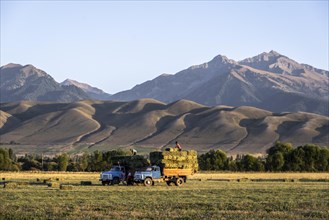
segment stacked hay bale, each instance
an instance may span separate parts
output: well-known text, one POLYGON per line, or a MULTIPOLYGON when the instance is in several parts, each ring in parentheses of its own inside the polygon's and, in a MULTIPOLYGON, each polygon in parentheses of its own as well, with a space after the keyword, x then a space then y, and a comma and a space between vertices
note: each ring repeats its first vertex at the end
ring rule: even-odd
POLYGON ((141 168, 149 165, 149 164, 148 160, 144 157, 140 155, 136 155, 132 156, 117 156, 112 158, 112 161, 113 165, 120 165, 125 166, 129 168, 141 168))
POLYGON ((167 168, 178 169, 176 168, 185 169, 191 169, 195 172, 199 169, 197 157, 197 152, 193 150, 188 151, 180 150, 176 148, 168 148, 163 152, 151 152, 150 155, 150 161, 152 165, 157 165, 163 168, 167 168))

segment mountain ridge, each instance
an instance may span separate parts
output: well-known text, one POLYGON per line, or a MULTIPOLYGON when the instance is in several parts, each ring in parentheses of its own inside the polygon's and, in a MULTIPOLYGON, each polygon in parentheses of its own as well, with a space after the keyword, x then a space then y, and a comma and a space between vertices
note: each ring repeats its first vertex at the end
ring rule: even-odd
POLYGON ((223 55, 218 55, 209 61, 198 65, 193 65, 174 74, 163 74, 135 86, 131 89, 123 91, 110 95, 95 87, 71 79, 58 84, 50 75, 30 65, 9 64, 1 67, 0 102, 7 102, 25 100, 37 101, 70 102, 89 99, 95 100, 131 101, 146 98, 151 98, 167 103, 182 99, 187 99, 208 106, 224 105, 233 106, 241 106, 248 105, 268 110, 274 112, 287 112, 305 111, 329 116, 329 72, 305 64, 301 64, 271 49, 271 52, 264 52, 255 56, 238 61, 230 59, 223 55))
POLYGON ((102 90, 95 87, 93 87, 88 84, 79 82, 75 80, 69 79, 67 79, 60 83, 60 85, 65 86, 72 85, 77 87, 81 89, 86 93, 93 99, 98 100, 106 100, 110 99, 111 95, 107 93, 106 93, 102 90))
POLYGON ((188 99, 202 104, 211 106, 218 105, 225 105, 238 106, 249 105, 277 112, 286 111, 304 111, 316 113, 329 116, 328 104, 329 94, 329 72, 325 70, 321 70, 305 64, 300 64, 293 60, 273 50, 268 53, 264 52, 256 56, 239 61, 235 61, 221 55, 216 56, 209 62, 198 65, 194 65, 173 75, 162 75, 138 85, 129 90, 126 90, 112 95, 111 99, 116 100, 129 101, 142 98, 153 98, 167 103, 182 99, 188 99), (283 103, 279 100, 283 97, 290 102, 283 103))
POLYGON ((1 79, 0 86, 0 102, 9 102, 26 100, 35 101, 69 102, 92 99, 109 99, 110 95, 94 87, 88 86, 90 85, 80 83, 76 81, 73 83, 57 83, 52 76, 30 64, 24 65, 10 63, 0 68, 0 75, 1 79))

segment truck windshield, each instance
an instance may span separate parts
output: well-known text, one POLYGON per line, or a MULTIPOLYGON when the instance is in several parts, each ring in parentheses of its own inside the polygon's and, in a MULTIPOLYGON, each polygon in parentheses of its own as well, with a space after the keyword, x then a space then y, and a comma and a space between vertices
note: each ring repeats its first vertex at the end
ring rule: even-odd
POLYGON ((120 168, 118 167, 113 167, 109 170, 112 171, 120 171, 120 168))

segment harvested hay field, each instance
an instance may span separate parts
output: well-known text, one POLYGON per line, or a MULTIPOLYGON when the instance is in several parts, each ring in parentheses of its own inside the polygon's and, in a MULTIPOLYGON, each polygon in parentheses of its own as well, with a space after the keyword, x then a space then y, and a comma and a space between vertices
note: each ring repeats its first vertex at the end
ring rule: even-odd
MULTIPOLYGON (((62 173, 60 184, 71 185, 70 181, 75 183, 73 190, 62 190, 58 188, 52 188, 45 185, 32 185, 10 189, 0 188, 0 219, 127 219, 261 219, 326 219, 329 215, 329 182, 275 182, 231 181, 226 182, 216 181, 189 181, 181 187, 168 186, 164 184, 157 184, 152 187, 118 185, 112 186, 101 186, 98 181, 99 174, 80 174, 82 178, 70 177, 71 173, 62 173), (81 181, 92 181, 93 185, 80 185, 81 181), (91 179, 87 179, 85 175, 91 175, 91 179)), ((29 181, 35 181, 36 177, 32 175, 30 180, 26 178, 25 173, 17 173, 15 177, 29 181)), ((328 177, 328 173, 308 174, 314 179, 328 177)), ((234 174, 226 173, 230 178, 241 179, 249 174, 234 174)), ((39 174, 39 179, 56 178, 48 174, 39 174)), ((12 173, 0 173, 0 177, 10 178, 12 173)), ((251 174, 245 178, 261 178, 251 174)), ((267 178, 275 179, 275 175, 267 178)), ((298 179, 305 178, 302 174, 298 179)), ((228 176, 215 176, 225 178, 228 176)), ((211 175, 207 174, 200 173, 200 175, 211 175)))
POLYGON ((244 178, 252 180, 272 180, 281 179, 296 180, 304 179, 315 180, 324 179, 329 180, 329 173, 273 173, 251 172, 239 172, 235 173, 223 172, 222 173, 218 172, 199 172, 194 175, 190 177, 190 179, 203 180, 213 180, 224 179, 231 180, 244 179, 244 178))

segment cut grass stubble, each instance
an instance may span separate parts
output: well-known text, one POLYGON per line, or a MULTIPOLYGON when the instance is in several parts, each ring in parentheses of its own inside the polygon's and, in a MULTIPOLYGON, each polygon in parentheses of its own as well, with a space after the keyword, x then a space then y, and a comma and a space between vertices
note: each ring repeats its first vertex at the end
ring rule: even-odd
MULTIPOLYGON (((64 219, 93 219, 98 218, 125 219, 129 218, 136 219, 144 218, 151 219, 243 219, 325 219, 329 216, 329 182, 277 182, 233 181, 229 182, 219 181, 189 181, 181 187, 169 186, 165 184, 157 184, 153 187, 133 186, 103 186, 94 184, 98 180, 92 179, 93 185, 79 185, 80 181, 87 181, 84 174, 81 179, 77 178, 73 190, 62 190, 41 185, 33 185, 10 189, 2 188, 0 194, 0 219, 21 218, 41 218, 64 219)), ((62 176, 64 181, 68 179, 72 182, 71 178, 62 176)), ((40 175, 41 180, 46 178, 40 175)))

